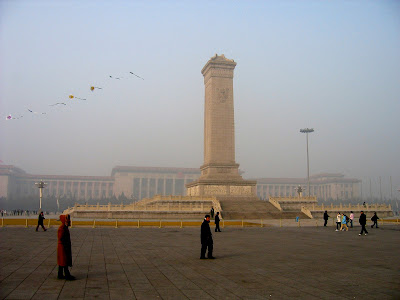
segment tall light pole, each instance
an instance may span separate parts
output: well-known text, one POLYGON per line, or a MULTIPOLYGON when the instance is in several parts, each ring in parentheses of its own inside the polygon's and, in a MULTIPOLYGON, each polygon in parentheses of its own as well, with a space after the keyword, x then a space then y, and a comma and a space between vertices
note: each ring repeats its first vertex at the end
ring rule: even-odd
POLYGON ((308 134, 314 132, 314 129, 312 128, 303 128, 305 129, 300 129, 301 134, 302 133, 306 133, 306 137, 307 151, 307 173, 308 191, 308 196, 310 196, 310 188, 309 171, 309 158, 308 141, 308 134))
POLYGON ((45 188, 45 184, 46 185, 48 184, 42 181, 44 180, 42 180, 39 182, 34 184, 39 188, 40 194, 40 210, 42 207, 42 197, 43 193, 42 192, 43 188, 45 188))

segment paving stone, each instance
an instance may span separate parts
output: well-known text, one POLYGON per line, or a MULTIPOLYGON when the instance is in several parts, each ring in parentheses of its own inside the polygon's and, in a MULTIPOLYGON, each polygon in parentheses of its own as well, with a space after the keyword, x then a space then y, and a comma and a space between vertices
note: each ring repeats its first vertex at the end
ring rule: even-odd
POLYGON ((147 300, 162 299, 158 292, 154 289, 155 290, 146 290, 136 291, 134 292, 136 299, 141 300, 147 300))
POLYGON ((32 228, 10 227, 0 228, 0 299, 204 299, 355 299, 393 299, 400 298, 400 262, 397 257, 400 250, 400 227, 394 226, 372 231, 367 237, 358 237, 358 229, 347 232, 335 232, 332 228, 310 227, 296 228, 225 228, 222 233, 214 236, 215 260, 199 260, 199 228, 139 228, 71 228, 73 260, 72 274, 78 278, 74 281, 57 280, 56 250, 57 240, 56 228, 52 228, 45 233, 32 234, 32 228))
POLYGON ((181 289, 181 291, 188 299, 193 300, 213 299, 215 299, 213 296, 208 293, 207 293, 203 290, 189 290, 181 289))
POLYGON ((136 298, 132 289, 130 288, 120 288, 114 289, 116 288, 110 288, 109 291, 110 300, 111 299, 119 300, 124 299, 135 300, 136 298))

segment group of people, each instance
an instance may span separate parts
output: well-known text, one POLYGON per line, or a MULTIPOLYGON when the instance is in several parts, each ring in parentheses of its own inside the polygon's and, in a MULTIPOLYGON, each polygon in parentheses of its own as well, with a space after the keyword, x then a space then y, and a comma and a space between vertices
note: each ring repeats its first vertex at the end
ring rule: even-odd
MULTIPOLYGON (((60 215, 61 224, 58 229, 57 259, 58 269, 58 279, 75 280, 75 277, 71 275, 68 268, 72 266, 72 256, 70 235, 68 227, 71 225, 70 215, 60 215)), ((213 252, 213 242, 211 230, 209 223, 210 223, 210 215, 207 214, 201 226, 201 259, 206 259, 206 253, 208 248, 207 259, 214 259, 213 252)), ((39 226, 42 226, 43 230, 46 231, 45 227, 43 225, 43 221, 44 217, 43 212, 40 212, 38 219, 38 225, 36 229, 37 232, 39 226)), ((221 232, 219 225, 220 220, 219 211, 215 216, 215 232, 221 232)), ((212 207, 211 214, 214 215, 214 210, 212 207)))
MULTIPOLYGON (((68 227, 71 225, 70 215, 60 215, 61 224, 58 229, 57 259, 58 269, 58 279, 75 280, 75 277, 71 275, 68 268, 72 266, 72 256, 70 235, 68 227)), ((214 217, 214 208, 212 208, 209 214, 206 215, 201 225, 201 252, 200 259, 216 259, 213 255, 213 240, 211 230, 209 223, 211 218, 214 217), (208 249, 207 257, 205 256, 208 249)), ((336 217, 337 219, 337 226, 336 231, 347 229, 348 232, 348 228, 347 224, 350 222, 351 229, 353 226, 354 213, 352 211, 349 218, 344 214, 338 213, 336 217)), ((367 236, 368 232, 366 229, 366 216, 362 210, 359 218, 359 222, 362 228, 359 235, 366 234, 367 236)), ((36 230, 37 231, 40 225, 46 232, 46 228, 42 225, 45 218, 43 212, 39 212, 38 223, 36 230)), ((215 216, 215 232, 221 232, 219 227, 220 219, 219 211, 215 216)), ((375 226, 378 228, 377 219, 376 211, 371 219, 374 223, 371 228, 375 226)), ((325 221, 324 226, 326 226, 329 216, 326 210, 323 217, 325 221)))
MULTIPOLYGON (((350 222, 350 228, 354 228, 353 227, 354 214, 352 210, 349 217, 346 214, 338 212, 336 216, 336 230, 334 231, 344 231, 344 230, 348 231, 348 225, 350 222)), ((366 216, 363 211, 360 212, 359 223, 362 228, 360 234, 359 233, 360 237, 364 232, 364 235, 367 235, 368 233, 365 226, 366 226, 366 216)), ((378 229, 379 228, 377 222, 379 218, 376 213, 375 211, 373 217, 371 217, 371 221, 373 221, 371 227, 372 229, 375 225, 378 229)), ((324 224, 325 228, 327 226, 327 222, 329 218, 327 211, 326 212, 325 210, 323 218, 324 220, 324 224)))

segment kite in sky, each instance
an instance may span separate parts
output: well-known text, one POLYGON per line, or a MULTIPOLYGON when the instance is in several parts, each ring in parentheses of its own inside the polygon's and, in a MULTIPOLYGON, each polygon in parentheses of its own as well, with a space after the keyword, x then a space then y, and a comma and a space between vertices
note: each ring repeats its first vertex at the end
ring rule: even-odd
POLYGON ((24 116, 15 117, 10 114, 6 116, 6 120, 19 119, 23 117, 24 116))
POLYGON ((49 105, 50 106, 62 105, 66 105, 67 104, 62 102, 63 103, 59 103, 61 102, 57 103, 49 105))
POLYGON ((32 110, 28 108, 28 111, 34 114, 46 114, 46 112, 41 112, 41 113, 33 111, 32 110))
MULTIPOLYGON (((10 120, 19 119, 23 117, 24 115, 15 116, 10 114, 6 115, 6 120, 10 120)), ((108 75, 109 78, 117 80, 133 78, 132 76, 122 77, 124 76, 114 76, 108 75)), ((68 104, 65 102, 59 102, 51 104, 47 105, 49 106, 56 106, 61 105, 65 106, 68 104)), ((71 99, 84 100, 88 100, 85 98, 81 98, 75 96, 71 94, 68 96, 70 100, 71 99)), ((47 113, 45 112, 36 112, 29 108, 27 109, 30 113, 34 114, 38 114, 43 115, 47 113)), ((93 92, 97 89, 102 90, 103 88, 102 87, 94 86, 90 86, 90 90, 93 92)), ((145 80, 142 77, 132 72, 128 73, 140 79, 145 80)))
POLYGON ((81 100, 85 100, 87 99, 80 98, 73 95, 69 95, 70 100, 71 99, 75 99, 73 98, 81 100))
POLYGON ((94 91, 96 89, 103 89, 100 87, 91 86, 90 89, 92 91, 94 91))
POLYGON ((132 72, 129 73, 131 74, 143 80, 145 79, 137 75, 132 72))

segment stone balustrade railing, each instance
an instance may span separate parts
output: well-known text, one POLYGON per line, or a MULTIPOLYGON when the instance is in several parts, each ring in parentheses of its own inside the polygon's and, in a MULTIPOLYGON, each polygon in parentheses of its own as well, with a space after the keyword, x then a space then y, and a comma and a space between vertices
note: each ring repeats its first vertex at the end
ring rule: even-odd
POLYGON ((370 211, 391 211, 392 209, 390 203, 389 205, 383 204, 351 204, 345 205, 341 203, 338 205, 332 205, 334 204, 326 205, 322 204, 320 205, 312 204, 306 205, 307 208, 312 211, 326 211, 324 210, 333 211, 338 211, 338 212, 346 210, 347 211, 359 211, 363 210, 370 211))
POLYGON ((306 215, 311 219, 313 218, 313 216, 310 210, 304 206, 301 207, 301 212, 305 214, 306 215))
POLYGON ((75 204, 75 206, 64 211, 64 213, 82 212, 89 211, 155 211, 163 211, 167 212, 172 211, 178 212, 187 211, 209 212, 212 206, 216 212, 219 211, 222 217, 222 209, 219 201, 214 197, 206 197, 208 198, 192 196, 163 196, 157 195, 150 199, 146 198, 138 202, 124 205, 125 204, 115 204, 101 205, 75 204))
POLYGON ((270 201, 271 199, 279 203, 290 202, 317 202, 317 197, 315 196, 305 196, 300 198, 300 197, 289 196, 287 197, 269 197, 270 201))
POLYGON ((278 202, 273 198, 270 197, 269 200, 270 203, 275 206, 278 210, 282 211, 282 207, 280 206, 279 202, 278 202))

